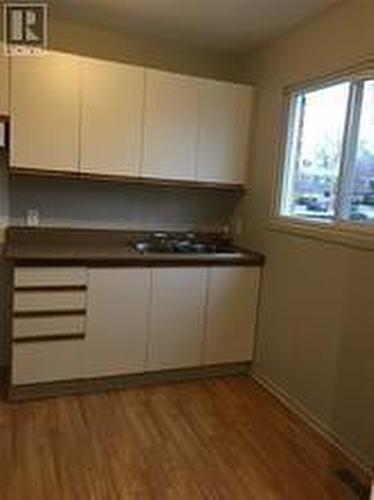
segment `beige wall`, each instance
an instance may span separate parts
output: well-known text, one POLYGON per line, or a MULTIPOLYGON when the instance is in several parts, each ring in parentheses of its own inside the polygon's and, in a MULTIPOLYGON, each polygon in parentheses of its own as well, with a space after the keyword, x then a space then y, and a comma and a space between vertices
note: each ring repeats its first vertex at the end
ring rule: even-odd
POLYGON ((178 72, 227 80, 236 80, 238 75, 238 59, 234 57, 212 51, 196 50, 176 44, 162 42, 129 34, 113 32, 92 25, 79 23, 71 20, 60 18, 55 18, 51 9, 49 28, 49 47, 59 50, 106 59, 119 61, 178 72))
POLYGON ((374 56, 374 38, 373 34, 374 2, 355 0, 347 2, 252 53, 246 62, 243 74, 245 79, 258 85, 249 181, 251 193, 243 207, 243 219, 245 223, 245 241, 265 253, 267 258, 261 302, 256 367, 257 374, 275 384, 333 432, 338 434, 341 440, 362 456, 374 461, 374 252, 355 250, 343 246, 272 231, 267 226, 274 192, 273 188, 279 166, 282 113, 282 94, 285 86, 333 72, 374 56))
MULTIPOLYGON (((48 47, 58 50, 105 59, 122 61, 132 64, 141 65, 183 73, 235 81, 238 77, 238 68, 239 58, 227 55, 210 50, 198 50, 176 44, 166 43, 152 39, 138 36, 128 33, 119 33, 90 24, 74 21, 74 12, 72 12, 72 19, 57 17, 52 6, 49 10, 48 37, 48 47)), ((3 23, 0 21, 0 39, 2 39, 3 23)), ((0 0, 0 15, 2 9, 0 0)))

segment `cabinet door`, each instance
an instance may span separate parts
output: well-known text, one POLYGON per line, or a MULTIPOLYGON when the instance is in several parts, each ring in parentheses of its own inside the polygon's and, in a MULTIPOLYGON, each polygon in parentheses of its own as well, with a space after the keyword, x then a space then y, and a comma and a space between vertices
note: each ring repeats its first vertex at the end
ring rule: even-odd
POLYGON ((207 328, 204 358, 205 364, 215 364, 247 361, 252 359, 254 342, 260 272, 260 268, 248 267, 217 267, 210 270, 209 279, 207 309, 207 328))
POLYGON ((122 269, 93 269, 89 270, 86 332, 85 347, 85 357, 83 361, 86 365, 86 376, 95 377, 120 374, 145 372, 147 330, 149 310, 150 286, 150 270, 124 268, 122 269))
POLYGON ((198 161, 198 179, 204 181, 234 183, 244 183, 246 179, 246 172, 248 155, 250 114, 252 94, 252 89, 248 86, 230 83, 206 80, 202 82, 200 89, 200 127, 198 151, 197 155, 198 161))
POLYGON ((110 175, 125 175, 140 176, 140 168, 142 119, 144 92, 144 68, 112 62, 102 61, 91 59, 82 59, 81 87, 82 91, 81 132, 81 171, 110 175))
POLYGON ((12 61, 11 96, 11 166, 61 170, 78 170, 78 95, 79 91, 78 80, 78 60, 75 56, 54 52, 50 52, 42 57, 14 57, 12 61))
POLYGON ((156 370, 197 366, 202 364, 204 328, 204 317, 207 277, 206 269, 194 268, 167 268, 162 269, 154 269, 152 277, 152 298, 147 370, 156 370))
POLYGON ((3 45, 0 41, 0 115, 9 115, 9 58, 4 55, 3 49, 3 45))
POLYGON ((146 177, 155 177, 167 179, 184 179, 189 180, 196 179, 196 151, 198 132, 198 94, 199 82, 197 78, 153 70, 146 70, 146 86, 144 136, 144 144, 142 174, 146 177))

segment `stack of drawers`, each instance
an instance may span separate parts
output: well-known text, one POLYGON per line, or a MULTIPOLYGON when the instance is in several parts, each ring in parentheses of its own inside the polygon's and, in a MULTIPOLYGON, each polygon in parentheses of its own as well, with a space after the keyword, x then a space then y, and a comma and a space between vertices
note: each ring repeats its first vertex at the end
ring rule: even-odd
POLYGON ((86 268, 69 268, 65 267, 53 268, 19 267, 15 269, 14 282, 12 331, 13 349, 13 382, 20 383, 24 380, 41 380, 44 371, 46 376, 51 376, 54 369, 59 370, 59 365, 64 355, 69 360, 69 349, 73 357, 77 342, 84 340, 86 319, 87 273, 86 268), (31 371, 41 372, 41 377, 31 371))

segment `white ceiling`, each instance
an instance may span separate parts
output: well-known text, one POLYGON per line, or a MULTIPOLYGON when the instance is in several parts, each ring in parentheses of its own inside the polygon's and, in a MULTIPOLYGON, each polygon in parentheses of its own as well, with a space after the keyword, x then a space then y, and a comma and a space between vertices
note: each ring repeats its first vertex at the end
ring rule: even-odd
POLYGON ((167 41, 174 41, 181 44, 220 51, 244 52, 259 43, 284 32, 306 19, 319 14, 341 0, 53 0, 51 9, 59 9, 65 16, 98 24, 111 29, 130 31, 131 33, 167 41))

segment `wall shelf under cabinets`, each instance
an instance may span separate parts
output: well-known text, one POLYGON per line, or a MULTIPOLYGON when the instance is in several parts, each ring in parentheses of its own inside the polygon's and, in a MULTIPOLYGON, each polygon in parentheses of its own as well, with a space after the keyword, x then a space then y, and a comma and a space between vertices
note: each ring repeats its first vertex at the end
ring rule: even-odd
POLYGON ((198 189, 224 191, 231 191, 240 194, 244 194, 246 187, 242 184, 205 182, 186 180, 175 180, 145 177, 138 177, 115 175, 117 176, 92 173, 71 171, 53 170, 40 168, 18 167, 9 167, 9 172, 12 177, 58 178, 72 180, 88 180, 100 182, 117 183, 132 185, 144 186, 185 188, 190 189, 198 189))

